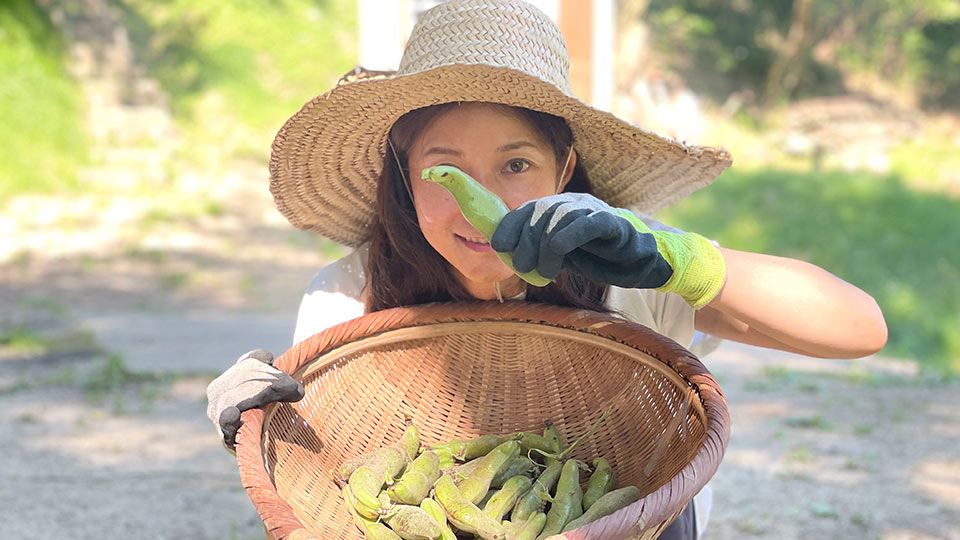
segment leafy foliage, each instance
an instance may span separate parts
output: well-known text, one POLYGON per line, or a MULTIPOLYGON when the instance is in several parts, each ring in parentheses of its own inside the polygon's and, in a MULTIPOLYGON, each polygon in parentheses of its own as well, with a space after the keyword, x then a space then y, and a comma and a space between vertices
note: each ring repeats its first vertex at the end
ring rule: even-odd
POLYGON ((845 76, 859 72, 872 72, 898 85, 907 86, 918 93, 922 103, 934 107, 956 107, 960 100, 960 4, 952 0, 924 0, 917 2, 877 0, 650 0, 643 21, 650 26, 654 48, 698 90, 722 99, 733 91, 748 89, 760 101, 768 102, 813 95, 829 95, 845 91, 845 76))
POLYGON ((250 157, 265 160, 270 140, 285 120, 308 100, 329 87, 356 62, 356 6, 352 0, 293 0, 220 2, 208 0, 116 0, 123 10, 126 25, 137 53, 171 98, 175 115, 194 157, 223 152, 231 153, 227 157, 250 157))
POLYGON ((32 191, 46 191, 75 186, 77 169, 84 160, 86 144, 82 123, 82 96, 78 86, 66 73, 63 45, 44 12, 38 10, 30 0, 11 0, 0 3, 0 113, 0 202, 11 194, 28 189, 32 191))

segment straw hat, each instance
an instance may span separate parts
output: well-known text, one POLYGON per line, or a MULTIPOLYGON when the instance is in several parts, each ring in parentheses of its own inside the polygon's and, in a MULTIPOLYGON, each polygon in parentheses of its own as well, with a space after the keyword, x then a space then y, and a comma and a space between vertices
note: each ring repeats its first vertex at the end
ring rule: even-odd
POLYGON ((590 180, 595 195, 612 205, 646 213, 654 212, 711 183, 731 162, 728 152, 687 145, 638 128, 606 112, 592 108, 570 94, 569 61, 563 37, 554 22, 533 6, 516 0, 453 0, 426 11, 413 29, 397 72, 342 80, 335 88, 305 104, 280 130, 273 143, 270 164, 270 187, 279 210, 293 225, 353 247, 364 242, 374 215, 376 186, 386 152, 388 131, 396 120, 409 111, 431 105, 452 102, 484 101, 528 108, 566 118, 574 135, 574 146, 590 180))

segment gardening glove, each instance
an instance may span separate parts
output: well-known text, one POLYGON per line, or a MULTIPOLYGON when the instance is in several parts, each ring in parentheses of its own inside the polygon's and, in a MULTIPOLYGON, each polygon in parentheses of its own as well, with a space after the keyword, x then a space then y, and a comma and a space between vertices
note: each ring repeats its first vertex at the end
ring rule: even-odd
POLYGON ((627 288, 651 288, 661 292, 677 293, 696 309, 708 304, 722 288, 726 275, 725 262, 719 250, 707 239, 694 233, 663 231, 653 231, 637 217, 625 209, 613 208, 592 195, 581 193, 563 193, 527 202, 506 215, 498 225, 491 239, 491 247, 498 252, 512 252, 514 268, 520 273, 536 269, 544 278, 555 279, 563 265, 573 266, 592 281, 627 288))
POLYGON ((234 451, 236 442, 236 434, 242 424, 241 413, 249 409, 262 407, 273 402, 292 402, 300 400, 304 395, 304 387, 288 374, 273 367, 274 356, 266 350, 258 349, 242 355, 236 363, 211 382, 207 388, 208 405, 207 415, 218 431, 224 444, 229 450, 234 451))

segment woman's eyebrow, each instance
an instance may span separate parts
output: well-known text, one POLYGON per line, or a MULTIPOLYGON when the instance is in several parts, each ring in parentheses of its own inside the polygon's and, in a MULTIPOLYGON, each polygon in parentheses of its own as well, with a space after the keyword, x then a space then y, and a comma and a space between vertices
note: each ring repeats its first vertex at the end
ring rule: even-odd
POLYGON ((456 149, 446 147, 436 146, 428 149, 424 151, 423 155, 437 154, 445 155, 462 156, 462 152, 456 149))
POLYGON ((539 148, 533 143, 525 140, 517 141, 505 144, 497 148, 497 152, 505 152, 513 150, 524 147, 539 148))

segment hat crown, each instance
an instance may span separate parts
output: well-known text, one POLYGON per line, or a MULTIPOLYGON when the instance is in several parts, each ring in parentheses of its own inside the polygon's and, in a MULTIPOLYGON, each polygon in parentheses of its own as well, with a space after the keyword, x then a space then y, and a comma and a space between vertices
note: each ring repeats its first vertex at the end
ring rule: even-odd
POLYGON ((505 67, 536 77, 555 86, 566 94, 570 94, 569 63, 565 42, 556 24, 540 10, 524 2, 499 0, 454 0, 439 5, 425 12, 412 30, 398 69, 398 76, 424 72, 439 67, 457 64, 505 67))

